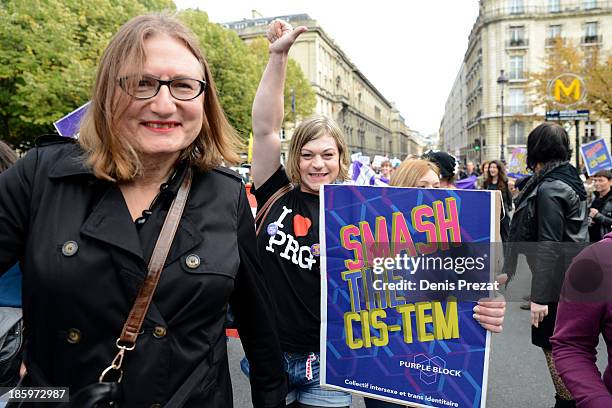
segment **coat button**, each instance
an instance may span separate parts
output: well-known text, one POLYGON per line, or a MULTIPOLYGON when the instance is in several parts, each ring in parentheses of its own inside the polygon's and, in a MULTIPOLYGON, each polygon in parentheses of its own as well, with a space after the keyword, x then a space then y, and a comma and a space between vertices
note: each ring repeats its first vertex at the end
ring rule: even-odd
POLYGON ((153 336, 157 338, 161 338, 165 337, 167 333, 167 329, 165 327, 161 326, 155 326, 153 333, 153 336))
POLYGON ((75 255, 78 251, 78 244, 74 241, 68 241, 63 244, 62 249, 62 254, 67 257, 69 257, 75 255))
POLYGON ((188 255, 185 261, 187 267, 191 269, 195 269, 200 265, 201 261, 199 256, 194 254, 188 255))
POLYGON ((81 333, 78 329, 74 328, 72 328, 68 330, 67 341, 72 344, 76 344, 80 342, 81 338, 81 333))

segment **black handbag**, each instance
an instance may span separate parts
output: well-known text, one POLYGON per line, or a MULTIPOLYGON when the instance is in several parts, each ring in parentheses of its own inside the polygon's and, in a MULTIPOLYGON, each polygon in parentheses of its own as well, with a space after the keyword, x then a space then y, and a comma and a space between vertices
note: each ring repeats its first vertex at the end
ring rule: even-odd
POLYGON ((19 371, 21 363, 22 346, 23 338, 23 327, 22 312, 20 308, 2 307, 0 309, 0 387, 13 387, 19 382, 19 371))

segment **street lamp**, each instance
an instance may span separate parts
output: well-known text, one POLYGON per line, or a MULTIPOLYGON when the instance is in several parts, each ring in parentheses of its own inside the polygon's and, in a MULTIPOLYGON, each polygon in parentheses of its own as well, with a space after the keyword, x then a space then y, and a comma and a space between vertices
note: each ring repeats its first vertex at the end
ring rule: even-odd
POLYGON ((502 163, 505 159, 505 155, 504 126, 504 85, 509 82, 508 78, 504 76, 504 69, 500 70, 500 75, 497 80, 497 84, 501 85, 501 158, 502 163))

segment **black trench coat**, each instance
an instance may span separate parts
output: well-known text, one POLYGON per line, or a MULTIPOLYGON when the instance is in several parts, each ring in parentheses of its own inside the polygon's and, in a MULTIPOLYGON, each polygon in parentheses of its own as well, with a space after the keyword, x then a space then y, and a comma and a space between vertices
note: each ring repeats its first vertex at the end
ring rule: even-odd
MULTIPOLYGON (((102 370, 109 365, 117 350, 115 344, 146 271, 146 267, 169 205, 181 182, 186 169, 178 170, 162 197, 171 197, 154 212, 138 233, 117 184, 96 179, 82 163, 82 151, 76 143, 52 140, 41 143, 14 166, 0 175, 0 275, 19 260, 24 275, 23 300, 26 342, 24 360, 28 368, 27 385, 68 386, 72 395, 82 387, 97 381, 102 370)), ((123 390, 127 407, 163 406, 202 360, 207 359, 205 379, 193 391, 187 407, 232 407, 232 400, 224 327, 227 301, 231 302, 247 357, 253 366, 251 373, 252 395, 255 407, 284 406, 286 387, 282 356, 267 292, 257 258, 252 215, 241 179, 233 172, 220 168, 205 172, 195 171, 191 192, 163 272, 134 351, 127 354, 124 363, 123 390)))

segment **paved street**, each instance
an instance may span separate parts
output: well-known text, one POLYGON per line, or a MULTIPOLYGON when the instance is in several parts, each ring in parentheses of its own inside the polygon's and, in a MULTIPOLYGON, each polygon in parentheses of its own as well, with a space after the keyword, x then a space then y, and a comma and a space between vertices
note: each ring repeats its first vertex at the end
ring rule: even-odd
MULTIPOLYGON (((521 408, 551 408, 554 404, 554 389, 548 373, 544 356, 541 350, 531 344, 529 317, 530 313, 519 308, 521 296, 527 294, 531 277, 527 274, 516 277, 505 296, 509 299, 503 334, 493 336, 489 374, 487 401, 487 407, 496 408, 516 407, 521 408)), ((234 392, 234 404, 236 408, 251 407, 249 382, 239 369, 239 361, 243 354, 239 341, 232 339, 228 345, 234 392)), ((607 353, 600 340, 598 363, 602 371, 607 361, 607 353)), ((362 397, 355 397, 351 408, 364 408, 362 397)))

